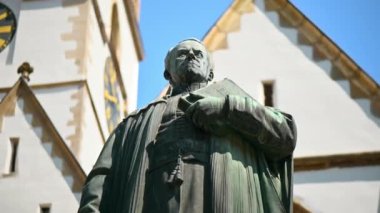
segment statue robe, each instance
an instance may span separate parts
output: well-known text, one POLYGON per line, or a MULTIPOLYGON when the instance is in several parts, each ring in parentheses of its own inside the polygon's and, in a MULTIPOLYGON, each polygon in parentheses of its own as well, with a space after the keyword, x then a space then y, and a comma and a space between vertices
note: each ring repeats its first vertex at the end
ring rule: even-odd
MULTIPOLYGON (((262 106, 229 80, 225 80, 195 92, 203 96, 222 97, 227 96, 228 105, 227 122, 229 129, 223 136, 210 135, 209 144, 210 154, 207 169, 203 176, 209 180, 210 186, 204 187, 210 190, 207 204, 209 208, 203 208, 196 212, 201 212, 205 209, 210 209, 215 212, 292 212, 292 153, 295 147, 296 133, 295 125, 291 116, 271 108, 262 106)), ((90 173, 84 187, 79 212, 142 212, 146 204, 144 200, 149 192, 145 186, 150 184, 146 177, 149 170, 149 159, 147 148, 156 138, 166 106, 166 100, 160 100, 129 116, 123 120, 108 139, 93 169, 90 173)), ((181 102, 184 107, 192 102, 191 98, 183 97, 181 102)), ((187 202, 185 199, 179 202, 187 202)))

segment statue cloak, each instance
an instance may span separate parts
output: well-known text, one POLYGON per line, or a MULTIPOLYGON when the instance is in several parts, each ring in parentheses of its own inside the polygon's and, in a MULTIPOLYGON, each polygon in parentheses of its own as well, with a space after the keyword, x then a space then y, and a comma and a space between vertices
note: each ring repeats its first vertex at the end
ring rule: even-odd
MULTIPOLYGON (((233 123, 237 128, 241 128, 246 137, 239 133, 232 133, 227 136, 212 136, 210 140, 210 177, 205 177, 210 179, 211 208, 213 212, 269 212, 273 213, 280 212, 292 212, 292 152, 295 146, 296 134, 295 125, 291 116, 273 109, 268 109, 250 112, 255 119, 256 125, 246 126, 233 123), (282 120, 270 116, 276 113, 282 120), (277 140, 281 135, 285 135, 282 140, 277 140), (264 131, 258 128, 263 125, 264 131), (257 130, 264 134, 256 134, 257 130)), ((142 212, 144 203, 144 190, 146 182, 146 175, 149 168, 149 161, 146 149, 149 144, 154 141, 159 127, 166 104, 166 100, 159 100, 149 105, 145 108, 128 116, 121 122, 108 139, 93 169, 90 173, 84 187, 79 212, 142 212)), ((242 97, 249 101, 254 101, 242 90, 229 80, 224 80, 200 90, 199 94, 206 96, 234 95, 242 97)), ((239 108, 246 108, 247 104, 235 103, 230 118, 232 120, 240 120, 247 115, 239 113, 239 108)), ((231 97, 230 105, 240 99, 231 97)), ((185 105, 193 101, 183 97, 185 105)))

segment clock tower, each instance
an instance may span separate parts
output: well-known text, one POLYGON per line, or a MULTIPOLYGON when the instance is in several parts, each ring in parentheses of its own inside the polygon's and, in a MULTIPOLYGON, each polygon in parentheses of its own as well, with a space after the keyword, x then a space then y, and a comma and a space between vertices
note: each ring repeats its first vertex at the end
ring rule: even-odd
POLYGON ((16 20, 15 16, 11 10, 5 5, 1 3, 0 4, 0 52, 10 43, 14 35, 16 28, 16 20))
POLYGON ((105 110, 106 118, 107 120, 107 124, 109 131, 112 131, 120 121, 122 116, 121 104, 121 99, 120 86, 117 80, 117 76, 116 71, 113 65, 111 58, 108 58, 106 62, 104 74, 104 88, 105 110))
POLYGON ((44 213, 50 208, 65 212, 72 212, 77 207, 83 178, 90 171, 110 133, 125 116, 137 108, 137 88, 139 63, 143 58, 142 43, 138 26, 139 0, 111 0, 107 1, 95 0, 51 0, 47 1, 33 0, 0 0, 0 187, 13 195, 1 196, 11 198, 0 201, 0 207, 5 203, 10 207, 3 212, 33 212, 38 207, 44 213), (53 196, 42 197, 33 190, 28 194, 24 189, 31 184, 42 192, 53 196), (15 196, 27 200, 29 205, 9 205, 15 196), (45 184, 59 185, 60 181, 67 184, 60 189, 49 187, 45 184), (34 73, 20 78, 17 69, 34 73), (58 204, 59 199, 67 201, 67 206, 58 204), (71 193, 62 194, 67 186, 71 189, 71 193))

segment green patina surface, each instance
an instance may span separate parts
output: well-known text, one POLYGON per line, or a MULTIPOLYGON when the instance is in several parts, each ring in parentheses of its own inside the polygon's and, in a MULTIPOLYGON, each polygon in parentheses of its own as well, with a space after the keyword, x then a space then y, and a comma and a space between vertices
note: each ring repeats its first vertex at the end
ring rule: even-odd
POLYGON ((292 117, 273 108, 265 107, 252 98, 244 91, 231 81, 227 79, 207 86, 207 81, 212 79, 213 66, 207 51, 199 41, 191 39, 181 42, 169 52, 166 58, 165 76, 170 82, 173 88, 170 96, 155 102, 143 109, 130 115, 122 121, 111 135, 85 184, 79 212, 231 212, 292 212, 292 153, 295 147, 296 131, 292 117))

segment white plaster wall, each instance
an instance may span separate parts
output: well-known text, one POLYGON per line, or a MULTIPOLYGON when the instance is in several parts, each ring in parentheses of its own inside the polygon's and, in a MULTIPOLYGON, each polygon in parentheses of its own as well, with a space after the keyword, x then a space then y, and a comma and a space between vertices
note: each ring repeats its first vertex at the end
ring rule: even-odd
POLYGON ((30 120, 30 115, 25 116, 18 107, 15 116, 9 117, 4 117, 3 127, 0 132, 0 200, 1 212, 18 212, 22 213, 39 212, 39 204, 51 203, 51 212, 60 212, 64 213, 71 212, 76 212, 78 206, 78 202, 65 180, 41 144, 40 140, 35 131, 33 131, 27 120, 30 120), (5 158, 8 154, 10 145, 9 137, 19 137, 18 155, 17 162, 17 173, 12 176, 4 177, 5 158))
POLYGON ((357 213, 361 212, 370 213, 375 213, 380 211, 380 166, 372 166, 370 167, 358 167, 339 169, 338 168, 318 171, 298 172, 294 174, 294 197, 300 200, 304 206, 313 212, 335 213, 338 212, 357 213))
MULTIPOLYGON (((87 79, 95 107, 99 117, 104 135, 109 134, 106 122, 104 102, 104 83, 103 79, 105 63, 105 59, 109 56, 108 48, 101 38, 100 32, 92 4, 88 4, 89 15, 87 20, 82 23, 85 28, 86 35, 84 36, 85 48, 84 58, 80 62, 81 66, 73 59, 68 59, 66 54, 70 51, 76 49, 77 45, 76 40, 63 40, 63 35, 71 33, 74 25, 72 19, 79 16, 79 10, 78 6, 62 7, 62 0, 21 2, 19 1, 0 0, 7 3, 16 13, 19 12, 18 27, 14 43, 14 51, 9 47, 0 54, 0 65, 1 75, 0 87, 11 87, 18 78, 17 69, 23 61, 28 61, 34 68, 34 72, 31 76, 31 80, 30 84, 49 83, 83 79, 87 79)), ((138 60, 127 17, 125 13, 124 4, 122 0, 116 1, 118 8, 121 44, 121 56, 120 65, 122 72, 122 79, 126 87, 127 93, 128 111, 133 111, 137 105, 138 60)), ((112 1, 98 1, 100 10, 108 35, 110 34, 112 5, 112 1)))
MULTIPOLYGON (((127 15, 124 11, 124 7, 118 7, 119 11, 120 28, 121 38, 122 38, 120 43, 121 47, 120 62, 122 72, 122 76, 125 87, 126 85, 128 107, 127 108, 128 112, 134 111, 137 107, 138 86, 139 62, 137 55, 137 53, 131 32, 131 27, 128 21, 127 15)), ((123 1, 119 0, 117 5, 123 5, 123 1)))
POLYGON ((259 97, 260 88, 262 80, 275 80, 275 87, 276 107, 293 115, 296 121, 298 130, 298 143, 295 152, 295 157, 302 156, 319 155, 380 150, 380 119, 368 116, 358 103, 351 99, 347 92, 348 86, 347 82, 338 82, 331 79, 328 75, 331 65, 329 61, 316 62, 311 59, 312 51, 310 47, 297 44, 297 32, 293 29, 280 27, 278 23, 278 15, 274 12, 263 12, 263 0, 257 0, 254 12, 242 16, 240 31, 228 35, 228 49, 215 51, 213 55, 215 63, 215 75, 217 80, 227 77, 233 80, 255 98, 259 97))
MULTIPOLYGON (((106 58, 110 56, 107 45, 103 43, 93 9, 91 8, 89 14, 87 44, 88 47, 87 52, 88 56, 85 60, 85 65, 87 72, 87 77, 90 90, 96 110, 99 116, 104 134, 107 137, 109 133, 106 121, 104 95, 104 76, 106 58)), ((126 109, 130 112, 136 109, 137 104, 138 61, 127 17, 124 8, 124 3, 121 1, 116 1, 118 10, 120 33, 120 66, 122 74, 122 79, 126 88, 127 95, 128 109, 126 109)), ((105 1, 101 1, 99 4, 99 8, 104 21, 105 27, 109 37, 111 25, 112 3, 105 1)))
POLYGON ((69 123, 74 121, 74 115, 72 110, 79 104, 80 99, 75 97, 81 87, 78 85, 70 85, 72 86, 67 86, 52 88, 41 89, 37 89, 33 90, 34 93, 56 128, 63 139, 69 144, 66 145, 70 146, 71 145, 68 140, 69 137, 75 134, 76 123, 71 124, 69 123))
MULTIPOLYGON (((72 32, 73 24, 69 19, 78 15, 79 11, 77 7, 62 7, 61 0, 53 0, 49 1, 24 1, 18 4, 19 10, 14 13, 19 13, 18 20, 18 25, 16 34, 12 44, 0 55, 0 64, 1 76, 0 87, 10 87, 18 78, 17 69, 23 62, 28 61, 34 68, 34 72, 31 77, 33 83, 48 83, 60 81, 66 81, 81 78, 78 67, 73 59, 66 58, 66 51, 74 50, 77 45, 75 41, 63 41, 63 34, 72 32), (13 53, 11 50, 11 45, 14 45, 13 53)), ((17 5, 13 7, 17 10, 17 5)))
POLYGON ((84 60, 87 77, 89 88, 93 101, 96 111, 99 117, 103 133, 107 136, 109 134, 107 126, 105 113, 104 90, 104 74, 106 58, 110 55, 109 54, 107 46, 103 43, 96 18, 92 7, 89 12, 88 22, 87 41, 87 56, 84 60))
MULTIPOLYGON (((107 36, 108 37, 110 37, 111 32, 112 20, 112 7, 116 0, 111 0, 109 1, 98 1, 98 5, 100 13, 103 18, 103 21, 107 36)), ((118 7, 120 7, 118 2, 118 7)), ((120 10, 119 12, 121 12, 120 10)))
MULTIPOLYGON (((87 19, 81 19, 86 35, 82 35, 86 44, 81 45, 85 48, 83 58, 79 58, 80 62, 66 58, 68 51, 76 49, 77 45, 75 40, 63 41, 62 35, 73 32, 73 19, 79 15, 79 9, 76 5, 68 7, 62 7, 62 0, 25 2, 19 1, 0 0, 2 2, 8 2, 14 11, 19 13, 17 34, 14 40, 14 53, 9 52, 9 46, 0 56, 0 87, 11 87, 18 80, 17 68, 22 62, 27 61, 34 67, 34 72, 31 76, 30 85, 42 83, 64 82, 65 81, 87 79, 88 84, 95 110, 100 120, 101 130, 107 138, 109 134, 105 118, 104 85, 103 77, 105 68, 105 61, 109 54, 108 48, 102 39, 92 4, 88 4, 88 15, 87 19)), ((44 109, 62 137, 70 145, 69 137, 75 134, 75 124, 70 124, 75 118, 72 110, 79 105, 80 100, 75 97, 81 88, 80 84, 72 86, 63 86, 40 89, 35 89, 34 92, 44 109)), ((121 59, 122 79, 127 89, 128 101, 128 111, 133 111, 137 104, 138 61, 127 17, 124 8, 124 4, 122 0, 117 1, 118 7, 121 43, 121 59)), ((103 145, 101 136, 89 96, 87 92, 83 98, 81 132, 78 159, 86 173, 90 171, 103 145)), ((108 35, 110 31, 112 6, 111 1, 98 1, 100 10, 108 35)))
POLYGON ((34 90, 35 94, 62 137, 69 146, 73 145, 69 142, 75 142, 79 143, 79 149, 74 151, 77 152, 78 160, 84 171, 88 174, 92 168, 103 146, 103 140, 96 119, 90 100, 88 93, 84 91, 83 97, 79 97, 78 94, 79 90, 85 90, 84 86, 76 85, 69 86, 65 86, 56 88, 42 89, 34 90), (69 138, 76 134, 76 128, 78 124, 81 132, 80 132, 76 141, 70 141, 69 138), (80 111, 82 118, 74 118, 73 110, 78 108, 81 107, 80 111))
POLYGON ((99 128, 95 119, 95 115, 92 109, 88 94, 86 93, 83 101, 84 101, 83 105, 84 109, 83 113, 83 121, 81 126, 82 134, 81 146, 80 147, 78 159, 84 171, 88 174, 91 170, 97 159, 103 146, 103 142, 102 137, 100 133, 99 128))
POLYGON ((115 3, 117 7, 120 32, 120 57, 119 61, 122 74, 122 79, 126 88, 128 105, 128 111, 130 112, 135 110, 137 106, 137 99, 138 77, 139 62, 132 35, 131 31, 131 27, 129 23, 124 4, 123 0, 115 0, 113 1, 103 1, 99 2, 99 7, 103 18, 106 31, 108 37, 110 37, 112 24, 112 13, 113 3, 115 3))

